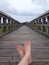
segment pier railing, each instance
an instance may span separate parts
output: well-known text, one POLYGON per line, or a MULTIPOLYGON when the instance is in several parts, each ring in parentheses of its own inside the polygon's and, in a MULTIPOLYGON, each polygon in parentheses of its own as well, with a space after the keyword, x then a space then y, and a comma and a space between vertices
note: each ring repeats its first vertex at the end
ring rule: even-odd
POLYGON ((12 17, 1 11, 0 12, 0 37, 10 32, 15 30, 20 27, 20 23, 14 19, 12 17))
POLYGON ((31 22, 26 25, 33 29, 49 37, 49 11, 46 12, 40 16, 31 21, 29 21, 31 22))

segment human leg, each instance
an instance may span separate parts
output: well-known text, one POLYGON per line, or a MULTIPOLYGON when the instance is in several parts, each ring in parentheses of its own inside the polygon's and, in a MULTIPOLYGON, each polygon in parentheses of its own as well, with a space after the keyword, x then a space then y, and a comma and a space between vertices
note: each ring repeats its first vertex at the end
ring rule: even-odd
MULTIPOLYGON (((25 45, 24 45, 24 48, 25 48, 25 54, 24 56, 18 65, 28 65, 30 63, 29 60, 31 56, 31 44, 30 41, 26 41, 25 45)), ((20 50, 21 50, 21 52, 22 52, 22 49, 19 49, 19 53, 20 53, 20 50)), ((20 48, 20 47, 19 47, 20 48)), ((21 54, 22 54, 22 53, 21 54)))

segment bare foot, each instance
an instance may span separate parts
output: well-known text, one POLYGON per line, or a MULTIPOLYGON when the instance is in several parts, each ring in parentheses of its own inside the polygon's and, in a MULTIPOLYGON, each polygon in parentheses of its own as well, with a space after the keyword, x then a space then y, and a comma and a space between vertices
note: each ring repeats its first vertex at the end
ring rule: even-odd
POLYGON ((17 46, 16 49, 17 50, 19 54, 21 59, 25 56, 26 53, 28 55, 29 54, 29 59, 28 60, 31 65, 32 60, 31 55, 31 45, 30 41, 26 41, 26 44, 25 42, 24 47, 21 45, 17 46), (30 53, 28 53, 28 52, 29 52, 30 53))
POLYGON ((24 56, 24 49, 22 45, 20 45, 16 47, 16 49, 18 52, 20 56, 20 58, 23 58, 24 56))
POLYGON ((30 41, 26 41, 26 43, 24 45, 25 53, 28 57, 28 60, 30 64, 32 62, 31 53, 31 45, 30 41))

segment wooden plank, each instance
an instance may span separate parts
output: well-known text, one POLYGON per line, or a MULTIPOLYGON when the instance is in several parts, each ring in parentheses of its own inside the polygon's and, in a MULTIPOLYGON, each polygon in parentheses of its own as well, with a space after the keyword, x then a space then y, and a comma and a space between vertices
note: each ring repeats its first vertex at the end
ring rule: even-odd
MULTIPOLYGON (((32 30, 29 28, 25 26, 22 26, 22 27, 15 31, 8 34, 1 38, 0 39, 0 62, 8 62, 8 59, 10 59, 10 62, 19 62, 20 61, 19 56, 16 50, 16 46, 20 44, 24 44, 26 40, 30 40, 32 45, 32 56, 33 62, 36 62, 32 65, 35 65, 39 63, 40 65, 43 61, 44 63, 49 62, 49 38, 44 36, 45 35, 39 34, 41 33, 36 32, 33 30, 32 30), (13 56, 13 61, 11 60, 12 58, 13 56), (4 59, 5 59, 5 60, 4 61, 4 59), (7 60, 6 61, 6 59, 7 59, 7 60)), ((46 65, 46 64, 45 63, 45 65, 46 65)))

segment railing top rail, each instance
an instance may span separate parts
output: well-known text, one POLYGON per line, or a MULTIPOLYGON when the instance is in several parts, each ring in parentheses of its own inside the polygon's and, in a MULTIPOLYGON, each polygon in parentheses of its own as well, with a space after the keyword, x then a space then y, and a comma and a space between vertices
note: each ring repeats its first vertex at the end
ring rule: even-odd
POLYGON ((45 12, 40 15, 34 19, 29 22, 31 22, 37 20, 46 15, 49 14, 49 10, 45 12))
POLYGON ((0 10, 0 14, 13 20, 19 23, 18 21, 9 15, 4 12, 0 10))

